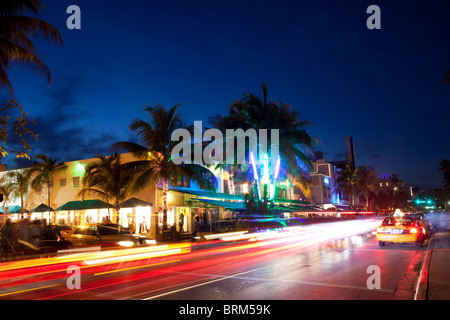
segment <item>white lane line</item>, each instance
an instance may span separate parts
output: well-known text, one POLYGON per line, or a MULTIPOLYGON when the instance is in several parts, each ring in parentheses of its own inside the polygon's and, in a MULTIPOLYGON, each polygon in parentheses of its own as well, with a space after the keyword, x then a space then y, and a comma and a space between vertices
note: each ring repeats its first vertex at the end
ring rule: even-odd
MULTIPOLYGON (((179 292, 206 285, 224 280, 231 278, 240 276, 241 275, 249 273, 263 269, 268 267, 263 267, 261 268, 255 269, 248 271, 234 274, 229 276, 221 277, 221 278, 209 281, 186 287, 181 288, 176 290, 174 290, 164 293, 157 295, 156 295, 142 299, 143 300, 149 300, 158 298, 164 296, 179 292)), ((180 272, 175 272, 178 273, 182 273, 180 272)))
POLYGON ((292 284, 314 286, 343 289, 357 290, 370 291, 381 293, 393 293, 393 290, 383 289, 371 290, 366 287, 358 286, 346 285, 327 283, 307 281, 284 279, 270 279, 258 277, 243 277, 242 275, 246 274, 267 268, 268 266, 260 268, 254 269, 249 271, 238 273, 228 276, 217 275, 211 274, 205 274, 182 272, 170 272, 175 273, 198 276, 207 277, 220 277, 220 278, 190 286, 174 290, 157 295, 142 299, 144 300, 149 300, 154 299, 176 293, 213 283, 232 278, 243 280, 269 282, 287 283, 292 284))

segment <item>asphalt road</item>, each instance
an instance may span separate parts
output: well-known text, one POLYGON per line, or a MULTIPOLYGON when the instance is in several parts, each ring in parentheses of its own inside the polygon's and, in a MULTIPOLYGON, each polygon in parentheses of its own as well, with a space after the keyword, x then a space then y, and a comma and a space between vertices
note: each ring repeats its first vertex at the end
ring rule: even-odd
POLYGON ((393 244, 380 248, 373 233, 381 220, 365 219, 307 226, 281 233, 276 232, 261 234, 257 237, 200 243, 187 243, 149 249, 132 249, 103 252, 77 254, 49 259, 41 259, 25 265, 15 264, 0 264, 0 299, 9 300, 90 300, 94 299, 117 300, 310 300, 337 299, 356 300, 414 299, 422 266, 426 253, 426 247, 417 249, 414 244, 393 244), (79 278, 77 272, 68 271, 69 265, 79 269, 79 278))

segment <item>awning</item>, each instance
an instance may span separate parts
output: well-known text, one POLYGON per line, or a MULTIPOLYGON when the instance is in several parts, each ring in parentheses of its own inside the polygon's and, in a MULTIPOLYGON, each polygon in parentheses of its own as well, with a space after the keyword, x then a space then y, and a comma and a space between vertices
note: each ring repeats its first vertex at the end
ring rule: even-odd
POLYGON ((112 206, 102 201, 97 199, 97 200, 72 201, 70 201, 56 209, 56 211, 62 211, 81 210, 98 209, 102 209, 111 208, 112 206))
POLYGON ((319 211, 323 211, 323 208, 306 201, 298 200, 287 199, 279 198, 275 198, 274 203, 279 206, 288 207, 292 209, 292 212, 296 211, 300 212, 319 211))
POLYGON ((287 212, 291 212, 302 211, 304 210, 299 210, 292 208, 288 206, 282 205, 275 205, 274 208, 276 210, 287 212))
MULTIPOLYGON (((14 214, 21 213, 21 207, 17 205, 15 206, 6 206, 5 210, 6 212, 4 213, 9 214, 14 214)), ((25 213, 29 213, 29 211, 25 209, 24 212, 25 213)))
POLYGON ((196 190, 186 189, 174 187, 169 187, 169 191, 184 193, 193 195, 204 198, 218 199, 225 200, 238 200, 243 201, 244 197, 241 195, 236 195, 224 193, 220 193, 212 191, 202 190, 196 190))
POLYGON ((287 199, 275 197, 274 202, 275 203, 291 204, 296 205, 313 205, 312 203, 305 201, 299 200, 287 199))
POLYGON ((38 213, 53 211, 55 211, 47 205, 43 204, 41 204, 35 208, 31 210, 31 213, 37 212, 38 213))
POLYGON ((245 203, 243 202, 232 202, 216 200, 206 199, 196 199, 199 201, 216 206, 217 206, 232 210, 245 210, 246 208, 245 203))
POLYGON ((144 201, 133 197, 121 203, 121 208, 129 208, 140 207, 144 207, 153 206, 153 204, 149 202, 144 201))

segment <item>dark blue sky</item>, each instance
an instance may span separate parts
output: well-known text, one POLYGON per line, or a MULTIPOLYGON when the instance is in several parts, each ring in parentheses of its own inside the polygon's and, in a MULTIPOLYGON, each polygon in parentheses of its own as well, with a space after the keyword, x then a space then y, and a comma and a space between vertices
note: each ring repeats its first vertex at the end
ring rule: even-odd
MULTIPOLYGON (((55 26, 63 36, 64 48, 38 42, 38 49, 52 73, 52 85, 48 88, 44 78, 29 71, 13 68, 8 72, 18 100, 38 123, 39 143, 35 144, 31 154, 44 153, 63 162, 109 153, 108 148, 114 142, 134 139, 128 127, 132 120, 145 117, 142 106, 160 103, 168 107, 181 102, 180 111, 188 125, 195 120, 203 120, 205 124, 211 115, 227 112, 228 105, 247 91, 258 93, 263 82, 267 82, 270 98, 290 104, 306 119, 314 123, 310 133, 323 141, 316 149, 323 151, 327 160, 344 159, 346 134, 354 137, 357 166, 372 166, 378 174, 382 172, 397 173, 406 183, 426 187, 442 187, 442 178, 437 170, 442 159, 450 158, 449 125, 450 85, 443 85, 444 72, 450 68, 450 4, 447 0, 415 1, 346 0, 340 1, 140 1, 44 0, 46 7, 39 16, 55 26), (82 30, 68 30, 66 8, 74 3, 81 8, 82 30), (374 3, 381 8, 381 30, 368 30, 366 8, 374 3)), ((16 165, 14 158, 2 159, 13 169, 16 165)))

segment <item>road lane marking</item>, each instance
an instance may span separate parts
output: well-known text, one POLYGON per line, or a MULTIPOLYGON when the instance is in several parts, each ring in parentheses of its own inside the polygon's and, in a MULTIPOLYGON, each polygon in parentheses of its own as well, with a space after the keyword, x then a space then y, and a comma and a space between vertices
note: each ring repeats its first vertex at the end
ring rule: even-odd
POLYGON ((120 269, 109 271, 102 272, 98 273, 95 273, 94 276, 102 275, 107 274, 118 272, 120 272, 135 269, 149 267, 159 265, 166 264, 174 262, 178 262, 182 260, 179 259, 178 260, 174 260, 152 264, 140 266, 120 269))
MULTIPOLYGON (((209 281, 186 287, 181 288, 157 295, 152 296, 150 297, 144 298, 141 300, 150 300, 175 293, 183 291, 202 286, 220 281, 239 276, 245 274, 263 269, 268 267, 261 267, 263 268, 254 269, 249 271, 238 273, 228 276, 222 276, 221 278, 209 281)), ((173 273, 183 273, 181 272, 170 272, 173 273)))
POLYGON ((359 286, 345 285, 317 282, 283 279, 270 279, 258 277, 243 277, 242 275, 268 268, 268 266, 248 271, 234 274, 229 276, 210 274, 193 273, 185 272, 169 272, 174 273, 198 276, 207 277, 220 277, 220 278, 204 282, 194 285, 170 291, 142 299, 143 300, 150 300, 176 293, 188 290, 221 281, 233 278, 235 279, 252 281, 269 282, 288 283, 302 285, 316 286, 332 288, 345 289, 359 290, 376 292, 381 293, 393 293, 393 290, 384 289, 370 290, 366 287, 359 286))
MULTIPOLYGON (((43 298, 37 299, 40 300, 45 300, 59 297, 81 292, 85 291, 89 291, 97 289, 111 286, 120 284, 122 283, 108 283, 108 284, 82 289, 71 292, 64 293, 52 296, 48 296, 43 298)), ((150 267, 156 265, 167 264, 172 262, 181 261, 179 260, 172 260, 170 261, 159 263, 149 265, 145 265, 145 266, 146 267, 150 267)), ((120 269, 120 271, 124 270, 126 269, 120 269)), ((143 267, 144 267, 144 266, 140 266, 143 267)))
POLYGON ((433 250, 427 250, 422 266, 417 282, 415 293, 414 300, 427 300, 428 283, 428 277, 429 267, 431 255, 433 250), (425 273, 423 273, 424 271, 425 269, 425 273))
POLYGON ((9 293, 0 294, 0 296, 4 296, 16 294, 32 291, 42 289, 58 286, 63 285, 60 283, 57 284, 45 286, 34 288, 19 291, 7 292, 9 293))
MULTIPOLYGON (((94 276, 124 271, 141 268, 150 267, 158 265, 166 264, 174 262, 178 262, 181 260, 173 260, 169 261, 163 262, 158 263, 145 265, 141 266, 126 268, 115 270, 98 273, 94 274, 94 276)), ((38 287, 16 291, 9 292, 0 294, 0 297, 5 296, 24 293, 36 290, 44 289, 52 287, 64 285, 66 283, 65 282, 61 283, 38 287)), ((83 266, 79 268, 90 268, 91 266, 83 266)), ((65 271, 66 269, 62 270, 57 270, 60 271, 65 271)), ((67 293, 67 294, 74 293, 76 292, 69 292, 71 293, 67 293)))
POLYGON ((423 269, 423 265, 426 254, 422 251, 416 251, 396 288, 391 299, 396 300, 411 300, 415 298, 415 290, 417 290, 417 281, 421 282, 420 281, 420 275, 423 269))

